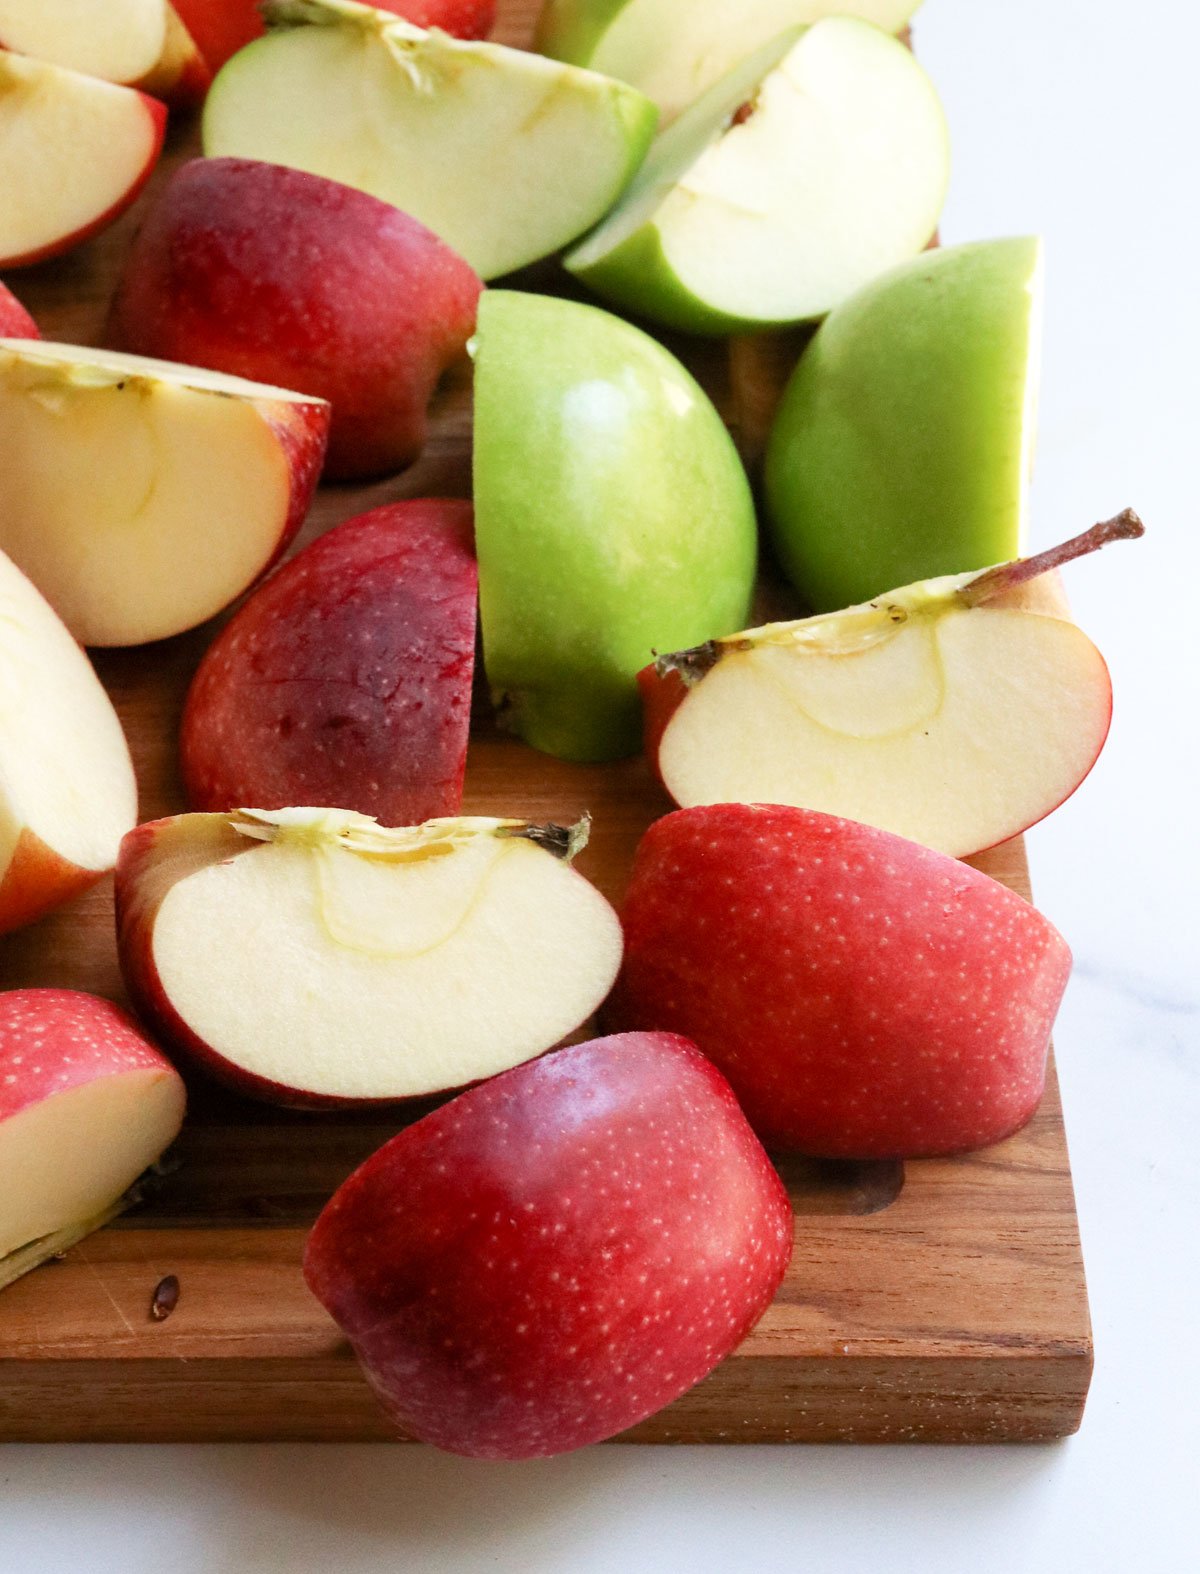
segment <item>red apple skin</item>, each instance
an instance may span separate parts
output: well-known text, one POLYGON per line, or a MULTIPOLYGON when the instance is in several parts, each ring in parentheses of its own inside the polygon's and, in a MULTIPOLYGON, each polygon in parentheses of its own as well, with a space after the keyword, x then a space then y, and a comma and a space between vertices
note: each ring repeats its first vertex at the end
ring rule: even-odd
POLYGON ((173 7, 213 74, 235 53, 265 31, 263 20, 258 9, 259 0, 172 0, 173 7))
POLYGON ((652 662, 639 672, 637 680, 643 707, 643 739, 645 756, 660 784, 663 780, 659 767, 659 753, 663 735, 670 720, 687 695, 687 686, 677 670, 672 669, 661 677, 652 662))
POLYGON ((40 339, 40 333, 34 320, 17 299, 0 280, 0 337, 40 339))
POLYGON ((721 805, 677 811, 652 825, 639 846, 622 917, 626 943, 624 968, 605 1012, 605 1026, 632 1030, 651 1023, 691 1037, 729 1078, 753 1127, 768 1145, 833 1158, 894 1158, 951 1154, 990 1145, 1019 1129, 1034 1113, 1043 1091, 1050 1032, 1069 975, 1072 956, 1058 931, 1024 899, 968 865, 884 831, 813 811, 769 805, 721 805))
POLYGON ((65 859, 26 826, 21 832, 10 860, 0 879, 0 934, 5 934, 31 923, 95 885, 107 871, 86 869, 65 859))
POLYGON ((471 505, 457 500, 415 500, 383 507, 342 523, 284 566, 246 602, 209 649, 192 682, 180 731, 182 773, 190 804, 196 810, 220 811, 248 805, 271 810, 298 804, 355 809, 392 826, 457 814, 462 800, 474 664, 477 587, 471 505))
POLYGON ((376 8, 394 13, 420 27, 435 28, 464 39, 482 39, 489 36, 495 24, 496 0, 376 0, 376 8))
POLYGON ((0 268, 16 268, 32 265, 66 253, 108 227, 135 201, 151 175, 161 154, 167 119, 167 107, 155 98, 131 88, 123 90, 135 94, 151 123, 149 152, 146 164, 134 182, 107 210, 79 229, 31 252, 13 256, 0 255, 0 268))
POLYGON ((394 1137, 343 1184, 317 1220, 304 1255, 306 1281, 347 1335, 389 1417, 408 1434, 452 1452, 495 1460, 548 1456, 599 1441, 634 1425, 695 1385, 735 1348, 769 1304, 791 1256, 793 1229, 788 1197, 721 1075, 687 1041, 666 1033, 635 1033, 562 1049, 477 1086, 394 1137))
POLYGON ((80 991, 51 988, 34 988, 0 992, 0 1114, 0 1122, 47 1098, 94 1081, 98 1077, 143 1069, 160 1070, 179 1080, 175 1069, 126 1012, 108 1000, 80 991))
POLYGON ((110 313, 106 341, 120 349, 209 368, 326 398, 334 409, 325 473, 332 478, 358 478, 398 471, 417 457, 426 440, 428 406, 440 376, 463 355, 474 326, 481 282, 469 265, 424 226, 387 203, 334 181, 259 161, 220 158, 191 161, 176 172, 142 226, 127 257, 110 313))

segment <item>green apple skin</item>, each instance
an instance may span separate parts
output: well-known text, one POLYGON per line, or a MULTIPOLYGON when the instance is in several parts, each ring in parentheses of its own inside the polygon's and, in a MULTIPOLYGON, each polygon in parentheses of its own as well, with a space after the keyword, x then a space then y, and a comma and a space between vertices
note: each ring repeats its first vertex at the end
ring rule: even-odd
POLYGON ((986 567, 1022 555, 1035 427, 1042 271, 1041 239, 1021 236, 933 250, 886 273, 832 311, 808 344, 784 393, 770 436, 765 465, 765 497, 774 545, 785 571, 814 611, 835 610, 867 601, 893 586, 986 567))
POLYGON ((636 675, 654 652, 684 648, 742 627, 751 605, 757 557, 756 521, 749 484, 732 440, 707 395, 674 357, 644 332, 596 307, 532 294, 490 290, 481 299, 476 344, 474 482, 484 663, 505 723, 540 751, 573 761, 613 760, 639 751, 641 722, 636 675))
POLYGON ((903 30, 922 0, 706 0, 703 6, 695 0, 546 0, 539 18, 535 46, 545 56, 612 75, 637 87, 658 103, 665 126, 744 57, 786 29, 815 22, 829 15, 853 15, 894 33, 903 30))

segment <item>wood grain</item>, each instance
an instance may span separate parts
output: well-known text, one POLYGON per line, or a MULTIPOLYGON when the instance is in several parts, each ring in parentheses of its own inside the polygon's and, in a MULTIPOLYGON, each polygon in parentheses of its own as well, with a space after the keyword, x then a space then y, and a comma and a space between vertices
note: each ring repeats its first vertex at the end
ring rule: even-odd
MULTIPOLYGON (((1019 1135, 981 1155, 904 1165, 779 1161, 796 1210, 795 1258, 776 1302, 740 1350, 697 1389, 625 1437, 646 1442, 983 1441, 1059 1438, 1079 1425, 1093 1353, 1064 1131, 1054 1074, 1036 1119, 1019 1135)), ((341 1336, 304 1287, 298 1264, 307 1226, 339 1180, 415 1112, 402 1116, 308 1116, 268 1110, 196 1082, 176 1169, 155 1185, 137 1210, 0 1295, 0 1440, 384 1439, 391 1436, 341 1336), (180 1303, 163 1323, 149 1315, 155 1286, 166 1273, 179 1275, 180 1303)), ((640 759, 602 767, 573 766, 537 754, 494 730, 481 697, 468 760, 466 811, 562 820, 590 810, 595 832, 579 867, 619 902, 637 838, 669 806, 640 759)), ((138 768, 144 819, 183 808, 174 747, 182 695, 216 624, 153 647, 100 654, 97 665, 122 715, 138 768)), ((113 280, 139 215, 174 165, 195 149, 194 128, 181 127, 138 210, 74 255, 10 279, 50 338, 99 343, 113 280)), ((57 983, 120 998, 109 883, 2 944, 0 987, 57 983)), ((669 338, 723 411, 753 472, 779 391, 804 340, 798 333, 711 343, 669 338)), ((427 452, 407 474, 369 487, 326 487, 318 495, 302 541, 365 508, 410 495, 470 495, 470 398, 465 376, 443 391, 427 452)), ((974 861, 1027 897, 1028 875, 1020 841, 974 861)), ((537 0, 502 0, 499 37, 519 45, 529 38, 537 0)), ((555 268, 542 265, 520 281, 546 290, 571 290, 555 268)), ((763 613, 786 613, 789 597, 767 573, 762 590, 763 613)))

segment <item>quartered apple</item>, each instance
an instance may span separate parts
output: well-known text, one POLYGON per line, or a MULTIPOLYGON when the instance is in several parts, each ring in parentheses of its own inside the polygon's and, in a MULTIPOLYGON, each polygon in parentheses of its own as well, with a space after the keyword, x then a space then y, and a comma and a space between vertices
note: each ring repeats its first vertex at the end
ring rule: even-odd
POLYGON ((669 326, 699 332, 747 331, 820 317, 875 276, 923 250, 937 226, 949 175, 948 135, 937 93, 909 50, 879 29, 852 18, 836 17, 778 36, 732 70, 661 135, 614 212, 565 259, 566 266, 603 297, 669 326))
POLYGON ((537 48, 552 57, 603 72, 638 87, 659 105, 664 124, 674 119, 729 70, 786 29, 818 21, 831 14, 856 16, 894 33, 905 27, 921 0, 706 0, 702 5, 693 0, 546 0, 538 23, 537 48))
POLYGON ((1057 549, 985 572, 919 582, 839 613, 759 628, 659 660, 640 675, 647 720, 647 751, 672 797, 682 806, 728 802, 784 804, 816 809, 888 830, 955 856, 966 857, 1017 834, 1059 806, 1086 777, 1104 745, 1111 717, 1112 687, 1101 653, 1070 618, 1055 570, 1060 564, 1113 540, 1142 534, 1138 517, 1129 510, 1057 549))
POLYGON ((580 1026, 608 993, 620 965, 620 924, 606 900, 569 863, 586 838, 586 821, 571 829, 498 819, 446 819, 394 830, 348 811, 294 809, 174 817, 137 828, 123 843, 116 879, 119 950, 130 993, 162 1036, 235 1089, 295 1108, 400 1100, 473 1083, 538 1055, 580 1026))
POLYGON ((10 268, 37 262, 64 252, 110 223, 133 201, 153 169, 161 150, 166 120, 165 105, 143 93, 35 59, 0 51, 0 267, 10 268))
POLYGON ((33 584, 0 551, 0 933, 27 923, 91 886, 115 864, 120 841, 137 821, 137 790, 129 750, 115 710, 82 650, 33 584))
POLYGON ((175 1139, 184 1115, 185 1093, 181 1077, 129 1017, 111 1002, 70 989, 24 989, 0 994, 0 1288, 101 1227, 128 1204, 130 1188, 175 1139))
POLYGON ((271 31, 232 59, 218 76, 206 104, 203 129, 205 153, 267 160, 338 180, 396 205, 433 230, 485 279, 501 275, 560 249, 596 222, 618 198, 646 152, 658 118, 654 105, 629 86, 522 51, 422 30, 388 13, 342 0, 269 0, 264 9, 271 31))
POLYGON ((163 55, 166 38, 168 6, 161 0, 61 0, 0 0, 0 47, 117 84, 138 86, 153 70, 163 55))
POLYGON ((5 460, 0 467, 0 546, 32 578, 80 641, 101 646, 137 644, 179 633, 214 615, 248 587, 281 553, 302 522, 318 477, 328 429, 329 406, 322 400, 199 369, 79 346, 0 339, 0 422, 5 460))

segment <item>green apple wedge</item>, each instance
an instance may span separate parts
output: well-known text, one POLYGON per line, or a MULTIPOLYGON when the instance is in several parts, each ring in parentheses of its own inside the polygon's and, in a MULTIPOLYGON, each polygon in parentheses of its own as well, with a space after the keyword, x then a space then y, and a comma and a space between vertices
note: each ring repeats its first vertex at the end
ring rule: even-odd
POLYGON ((949 135, 936 91, 908 48, 880 29, 854 18, 837 17, 782 34, 735 67, 660 136, 618 206, 565 259, 566 266, 605 299, 671 327, 702 333, 744 332, 819 318, 877 275, 924 250, 937 226, 949 177, 949 135))
POLYGON ((930 251, 877 279, 830 314, 807 346, 783 395, 770 436, 765 465, 765 497, 775 547, 786 573, 814 611, 830 611, 869 600, 894 586, 984 567, 1021 556, 1026 538, 1027 495, 1035 438, 1042 302, 1042 246, 1035 236, 977 242, 930 251))
POLYGON ((854 15, 893 33, 901 31, 918 8, 921 0, 708 0, 702 5, 693 0, 546 0, 538 23, 537 48, 553 58, 606 73, 638 87, 659 105, 665 125, 677 116, 737 63, 786 29, 815 22, 829 15, 854 15))
POLYGON ((640 748, 640 709, 636 677, 653 652, 702 641, 740 627, 751 602, 756 566, 756 522, 749 484, 730 436, 705 393, 675 357, 642 331, 596 307, 532 294, 490 290, 481 299, 476 342, 474 484, 483 650, 488 679, 504 723, 541 751, 578 762, 620 758, 640 748))
POLYGON ((486 279, 502 275, 560 249, 593 225, 617 200, 642 160, 654 134, 658 112, 648 99, 626 84, 530 53, 417 28, 392 14, 343 0, 268 0, 263 9, 270 31, 233 56, 212 83, 203 114, 203 146, 208 156, 246 157, 282 164, 350 185, 399 207, 437 233, 486 279))

